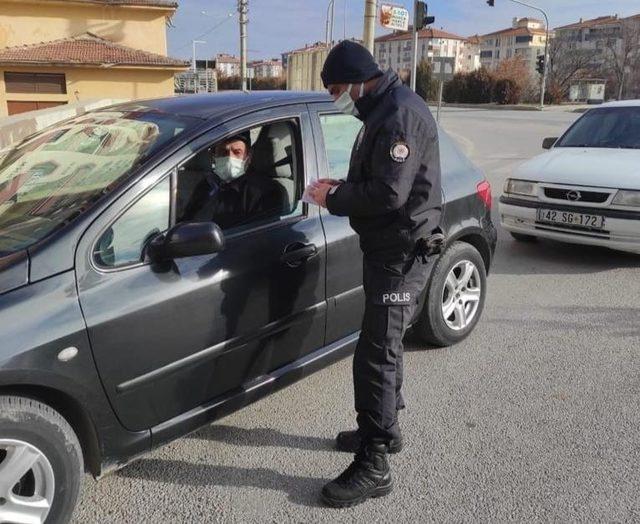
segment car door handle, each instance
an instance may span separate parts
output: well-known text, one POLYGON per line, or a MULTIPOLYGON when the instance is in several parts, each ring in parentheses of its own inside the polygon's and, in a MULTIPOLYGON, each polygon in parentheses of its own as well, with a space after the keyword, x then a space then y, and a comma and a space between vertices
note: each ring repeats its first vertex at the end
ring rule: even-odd
POLYGON ((297 242, 287 246, 284 251, 281 257, 281 261, 285 264, 291 267, 296 267, 300 265, 304 262, 318 254, 317 246, 313 244, 305 244, 297 242))

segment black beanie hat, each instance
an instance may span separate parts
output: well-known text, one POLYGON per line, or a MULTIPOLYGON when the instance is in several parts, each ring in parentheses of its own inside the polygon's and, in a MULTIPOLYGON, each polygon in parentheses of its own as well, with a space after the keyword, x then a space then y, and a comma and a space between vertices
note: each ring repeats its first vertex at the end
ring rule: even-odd
POLYGON ((330 51, 324 64, 321 76, 325 89, 329 84, 346 83, 355 83, 364 82, 383 74, 376 63, 372 54, 363 46, 355 42, 346 40, 339 43, 330 51))

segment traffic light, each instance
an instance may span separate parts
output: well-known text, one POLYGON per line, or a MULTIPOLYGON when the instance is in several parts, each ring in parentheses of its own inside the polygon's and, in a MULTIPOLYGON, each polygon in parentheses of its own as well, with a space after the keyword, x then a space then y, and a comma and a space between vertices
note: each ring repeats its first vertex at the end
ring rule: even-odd
POLYGON ((496 6, 495 5, 495 0, 487 0, 487 4, 492 7, 496 6))
POLYGON ((545 56, 540 54, 537 58, 537 64, 536 69, 539 74, 544 74, 545 68, 545 56))
POLYGON ((435 21, 435 16, 428 16, 428 6, 426 2, 421 1, 417 1, 415 5, 415 26, 418 31, 429 25, 433 24, 435 21))

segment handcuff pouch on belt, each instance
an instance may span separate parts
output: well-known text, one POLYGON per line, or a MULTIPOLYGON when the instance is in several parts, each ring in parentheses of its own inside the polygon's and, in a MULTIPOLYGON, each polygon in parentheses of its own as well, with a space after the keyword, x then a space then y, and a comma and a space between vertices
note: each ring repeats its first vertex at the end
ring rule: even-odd
MULTIPOLYGON (((416 256, 421 258, 422 262, 426 263, 428 257, 439 255, 443 250, 446 239, 442 232, 436 232, 429 236, 418 239, 416 243, 416 256)), ((442 231, 438 229, 437 231, 442 231)))

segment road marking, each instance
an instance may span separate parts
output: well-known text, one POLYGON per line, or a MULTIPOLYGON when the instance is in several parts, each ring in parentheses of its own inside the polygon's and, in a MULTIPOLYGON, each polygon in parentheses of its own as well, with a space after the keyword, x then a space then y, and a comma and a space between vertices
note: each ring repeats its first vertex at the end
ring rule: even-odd
POLYGON ((447 131, 448 134, 456 139, 458 143, 463 149, 466 155, 471 157, 475 151, 475 146, 473 142, 469 139, 457 133, 451 131, 447 131))

